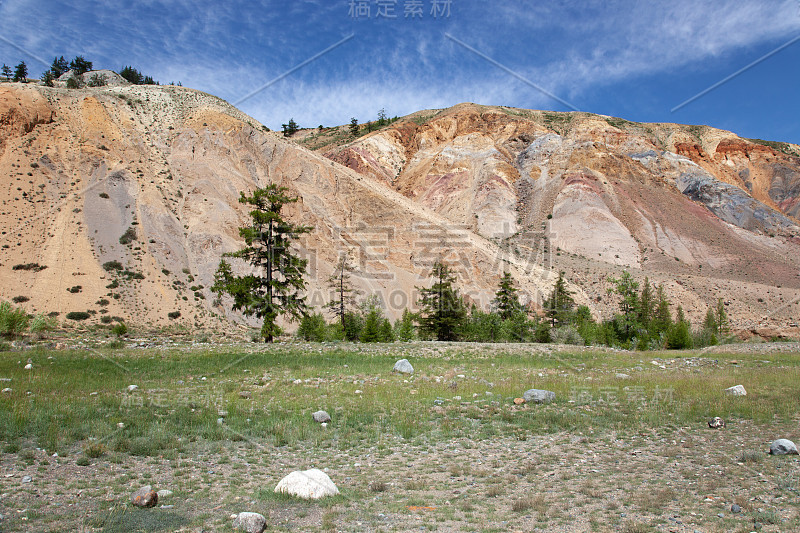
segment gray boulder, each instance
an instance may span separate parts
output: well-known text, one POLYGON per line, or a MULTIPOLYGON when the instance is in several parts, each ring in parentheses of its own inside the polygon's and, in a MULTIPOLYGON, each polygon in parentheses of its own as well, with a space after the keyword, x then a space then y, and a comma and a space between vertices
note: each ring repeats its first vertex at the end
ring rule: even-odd
POLYGON ((393 372, 397 372, 405 374, 411 374, 414 372, 414 368, 407 359, 401 359, 396 362, 393 368, 393 372))
POLYGON ((741 385, 735 385, 735 386, 725 389, 726 394, 734 396, 746 396, 747 394, 745 388, 741 385))
POLYGON ((266 528, 266 518, 262 515, 258 513, 248 512, 243 512, 238 514, 234 520, 233 525, 234 529, 238 529, 246 532, 247 533, 262 533, 266 528))
POLYGON ((769 454, 774 455, 798 455, 798 450, 795 444, 791 441, 787 439, 778 439, 771 443, 769 454))
POLYGON ((331 421, 331 417, 327 412, 323 410, 316 411, 312 415, 313 420, 318 423, 326 423, 331 421))
POLYGON ((526 403, 549 403, 555 400, 555 393, 551 391, 545 390, 535 389, 531 389, 524 392, 523 397, 526 403))

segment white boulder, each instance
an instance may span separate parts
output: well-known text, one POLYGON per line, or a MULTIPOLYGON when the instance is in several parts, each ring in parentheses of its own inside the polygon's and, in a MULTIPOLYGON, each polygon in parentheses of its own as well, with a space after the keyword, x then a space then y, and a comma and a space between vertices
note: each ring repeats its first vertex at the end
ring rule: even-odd
POLYGON ((339 490, 327 474, 317 468, 304 471, 296 471, 291 473, 282 479, 277 485, 275 489, 275 493, 282 493, 305 499, 319 499, 328 496, 333 496, 339 494, 339 490))
POLYGON ((735 386, 725 389, 726 394, 734 396, 746 396, 747 394, 745 388, 741 385, 735 385, 735 386))
POLYGON ((411 374, 414 372, 414 368, 407 359, 401 359, 396 362, 393 368, 393 372, 396 372, 406 374, 411 374))

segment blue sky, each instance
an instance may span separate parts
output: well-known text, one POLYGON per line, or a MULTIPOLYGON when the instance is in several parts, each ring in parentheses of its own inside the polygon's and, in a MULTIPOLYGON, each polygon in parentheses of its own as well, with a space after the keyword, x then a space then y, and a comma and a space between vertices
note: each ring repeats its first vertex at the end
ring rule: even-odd
POLYGON ((427 108, 447 107, 463 101, 562 111, 576 109, 641 121, 707 124, 746 136, 800 143, 800 39, 785 46, 800 35, 800 0, 753 1, 743 0, 642 1, 474 0, 290 0, 254 2, 234 0, 169 0, 109 1, 4 0, 0 1, 0 61, 11 66, 25 59, 33 76, 39 76, 55 55, 83 55, 98 67, 118 70, 128 63, 162 82, 181 81, 185 86, 207 91, 234 103, 273 80, 278 80, 238 105, 273 129, 292 117, 302 126, 344 124, 352 117, 373 120, 382 107, 391 117, 427 108), (780 50, 700 98, 674 111, 675 107, 782 46, 780 50), (360 4, 369 7, 369 14, 350 12, 360 4), (418 5, 422 16, 406 17, 418 5), (287 75, 283 75, 317 55, 315 59, 287 75), (433 3, 439 2, 437 16, 432 15, 433 3))

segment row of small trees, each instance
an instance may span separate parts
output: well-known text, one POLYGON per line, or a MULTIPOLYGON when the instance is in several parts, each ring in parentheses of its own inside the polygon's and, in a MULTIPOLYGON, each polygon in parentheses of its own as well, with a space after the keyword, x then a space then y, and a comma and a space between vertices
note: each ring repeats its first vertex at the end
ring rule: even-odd
POLYGON ((374 129, 378 129, 386 125, 388 125, 398 120, 398 117, 389 118, 386 113, 385 109, 381 108, 378 112, 377 120, 373 121, 368 121, 363 128, 359 125, 359 121, 356 117, 352 117, 350 122, 349 129, 350 134, 355 137, 370 132, 374 129))
POLYGON ((577 344, 601 344, 636 349, 688 348, 718 343, 729 329, 723 300, 709 310, 702 326, 695 331, 679 305, 673 318, 664 287, 651 285, 648 278, 641 286, 627 270, 618 278, 609 278, 613 288, 608 291, 619 299, 619 311, 612 318, 597 322, 586 305, 577 306, 562 271, 544 302, 542 316, 532 314, 521 302, 512 275, 507 272, 502 276, 489 313, 467 305, 455 285, 456 277, 447 265, 438 261, 432 266, 430 287, 416 287, 420 294, 418 313, 407 311, 393 324, 385 317, 377 296, 371 295, 359 302, 362 293, 353 286, 351 279, 355 269, 347 256, 341 257, 327 283, 333 297, 325 307, 334 320, 329 324, 322 312, 309 310, 304 298, 306 260, 298 258, 291 249, 291 242, 312 228, 289 223, 281 215, 282 206, 297 201, 284 187, 270 185, 248 196, 242 193, 239 201, 250 206, 251 225, 239 229, 246 248, 225 255, 218 268, 212 289, 218 296, 218 304, 224 294, 233 298, 233 309, 264 320, 261 334, 268 343, 282 333, 276 322, 280 315, 301 322, 297 335, 308 340, 343 340, 369 342, 421 339, 448 341, 516 342, 555 342, 577 344), (236 276, 226 258, 238 258, 250 264, 258 274, 236 276))
MULTIPOLYGON (((45 86, 54 87, 54 82, 64 74, 71 71, 72 75, 67 81, 67 88, 79 88, 83 85, 79 77, 93 69, 93 62, 86 59, 82 56, 77 56, 69 62, 63 55, 54 58, 50 68, 42 74, 41 79, 45 86)), ((124 66, 118 73, 126 80, 135 85, 158 84, 151 76, 145 75, 131 66, 124 66)), ((11 80, 15 82, 27 82, 28 68, 25 62, 21 61, 13 70, 13 79, 11 68, 4 64, 0 69, 1 74, 7 81, 11 80)), ((105 80, 96 74, 87 83, 90 87, 105 85, 105 80)))
POLYGON ((0 71, 7 82, 8 81, 20 82, 27 83, 28 69, 26 62, 22 61, 14 68, 13 73, 9 66, 4 63, 0 69, 0 71))

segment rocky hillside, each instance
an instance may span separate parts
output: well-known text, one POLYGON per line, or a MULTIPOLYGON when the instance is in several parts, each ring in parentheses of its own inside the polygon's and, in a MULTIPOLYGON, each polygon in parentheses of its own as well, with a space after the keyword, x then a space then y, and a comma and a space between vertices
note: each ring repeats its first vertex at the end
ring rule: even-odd
POLYGON ((607 277, 628 268, 638 277, 664 282, 671 297, 699 320, 708 304, 723 296, 736 326, 751 329, 787 328, 797 315, 800 292, 797 193, 800 164, 797 146, 750 141, 710 128, 631 123, 598 115, 553 113, 463 104, 447 110, 419 112, 349 144, 320 142, 315 153, 271 131, 217 97, 189 89, 169 86, 112 86, 75 90, 9 83, 0 85, 0 299, 14 299, 31 312, 52 313, 64 318, 71 312, 89 312, 88 324, 115 317, 143 325, 179 324, 218 327, 241 321, 208 292, 221 254, 239 247, 238 227, 248 221, 238 193, 276 181, 301 198, 287 212, 293 221, 315 227, 297 246, 309 262, 309 302, 317 307, 330 299, 325 283, 340 253, 350 253, 360 268, 355 280, 364 292, 380 294, 393 318, 416 300, 415 287, 429 285, 427 275, 434 259, 448 260, 459 274, 459 284, 470 301, 487 308, 502 272, 511 271, 534 307, 551 287, 558 269, 566 271, 579 302, 590 304, 599 317, 613 312, 614 300, 607 295, 607 277))
POLYGON ((58 314, 62 319, 72 312, 90 313, 89 324, 113 316, 135 323, 157 326, 173 323, 208 326, 228 325, 230 316, 209 291, 221 254, 241 247, 237 228, 248 220, 238 192, 275 182, 285 185, 302 200, 287 212, 292 220, 315 228, 299 245, 300 252, 309 259, 309 303, 322 306, 329 298, 326 282, 341 252, 349 252, 361 268, 356 283, 367 293, 379 293, 388 304, 388 315, 397 316, 416 299, 413 287, 426 284, 432 262, 455 245, 462 286, 472 301, 486 306, 504 268, 513 271, 532 300, 552 283, 552 272, 504 254, 496 244, 472 232, 450 227, 449 220, 383 185, 282 138, 216 97, 189 89, 169 86, 123 86, 73 90, 18 84, 0 85, 0 174, 4 177, 0 188, 2 244, 0 251, 0 299, 17 301, 31 312, 58 314))
POLYGON ((792 323, 800 308, 796 302, 800 285, 798 202, 800 195, 800 147, 791 144, 741 139, 736 134, 707 127, 670 124, 641 124, 585 113, 562 113, 462 104, 452 108, 419 112, 386 128, 326 152, 326 156, 398 192, 468 230, 524 257, 546 256, 554 269, 561 269, 592 298, 598 311, 609 314, 606 277, 624 268, 667 285, 674 298, 700 320, 708 303, 722 296, 741 328, 792 323))

